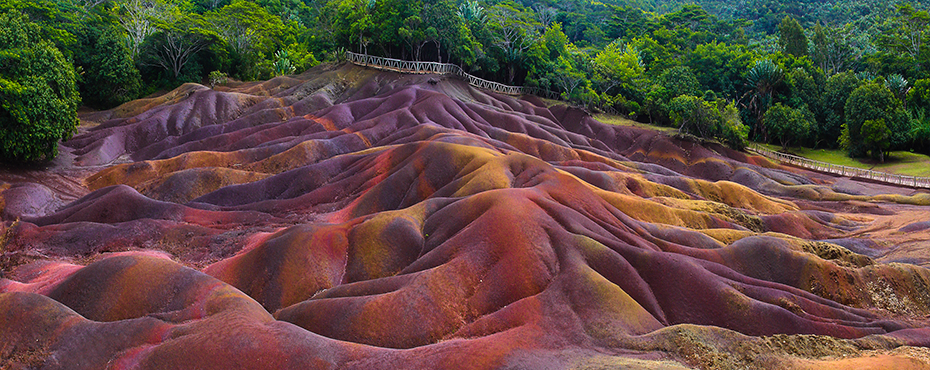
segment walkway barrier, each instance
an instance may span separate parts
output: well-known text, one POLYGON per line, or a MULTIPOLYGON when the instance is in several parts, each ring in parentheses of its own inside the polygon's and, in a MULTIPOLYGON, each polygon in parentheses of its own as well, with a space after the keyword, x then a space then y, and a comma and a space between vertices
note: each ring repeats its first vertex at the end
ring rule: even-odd
POLYGON ((766 157, 796 166, 822 172, 840 175, 846 177, 867 179, 879 182, 913 187, 918 188, 930 188, 930 178, 924 177, 910 176, 894 174, 833 164, 769 150, 757 144, 753 143, 747 149, 766 157))
POLYGON ((419 62, 380 57, 350 52, 346 52, 346 57, 348 61, 356 65, 395 72, 417 74, 450 74, 458 76, 466 80, 471 85, 483 89, 509 95, 535 95, 551 99, 560 99, 559 94, 548 90, 531 87, 511 86, 479 78, 466 73, 462 68, 456 65, 432 62, 419 62))

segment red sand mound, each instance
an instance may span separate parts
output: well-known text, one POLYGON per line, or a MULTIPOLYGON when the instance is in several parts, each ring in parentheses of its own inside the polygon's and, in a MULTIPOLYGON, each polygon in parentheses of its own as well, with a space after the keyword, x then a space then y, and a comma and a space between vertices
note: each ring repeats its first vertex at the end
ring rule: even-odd
POLYGON ((61 159, 45 170, 3 170, 0 192, 4 223, 0 239, 0 367, 97 368, 587 368, 738 368, 857 366, 877 355, 882 364, 926 365, 930 342, 930 275, 925 214, 930 195, 790 169, 721 146, 678 140, 650 130, 602 125, 581 110, 479 91, 452 77, 428 84, 429 76, 407 76, 346 66, 317 68, 302 75, 214 90, 188 84, 162 97, 142 100, 84 117, 100 122, 63 144, 61 159))

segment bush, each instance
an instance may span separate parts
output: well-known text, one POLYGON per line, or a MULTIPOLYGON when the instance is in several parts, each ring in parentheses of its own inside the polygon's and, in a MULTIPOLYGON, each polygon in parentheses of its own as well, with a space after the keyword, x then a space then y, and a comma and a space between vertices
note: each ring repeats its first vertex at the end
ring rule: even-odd
POLYGON ((295 72, 296 68, 293 63, 291 59, 291 54, 286 50, 280 50, 274 53, 274 58, 273 67, 275 76, 280 76, 292 74, 295 72))
POLYGON ((0 156, 3 160, 24 162, 51 159, 57 155, 57 144, 59 140, 68 139, 75 131, 78 121, 75 114, 81 99, 76 88, 77 77, 73 67, 51 43, 41 38, 39 26, 27 21, 23 14, 0 14, 0 146, 0 156))
POLYGON ((225 72, 219 71, 213 71, 209 73, 210 86, 211 84, 211 89, 215 87, 215 85, 220 84, 226 84, 228 81, 228 77, 225 72))

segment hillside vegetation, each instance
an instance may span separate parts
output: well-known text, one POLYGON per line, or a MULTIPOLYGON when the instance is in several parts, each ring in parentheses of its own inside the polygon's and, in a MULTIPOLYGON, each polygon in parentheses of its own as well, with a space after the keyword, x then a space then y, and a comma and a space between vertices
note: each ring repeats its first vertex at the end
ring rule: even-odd
POLYGON ((565 100, 594 109, 621 113, 635 120, 678 128, 685 133, 716 138, 738 149, 749 139, 779 144, 823 148, 842 148, 851 156, 883 159, 886 152, 898 150, 930 151, 930 62, 930 18, 923 2, 840 1, 836 2, 755 0, 734 2, 629 1, 367 0, 1 0, 1 11, 24 14, 41 28, 44 39, 56 45, 81 77, 78 85, 84 105, 105 109, 155 91, 192 81, 213 86, 227 78, 248 81, 301 72, 321 62, 340 62, 346 50, 394 58, 457 63, 473 75, 505 83, 542 87, 560 93, 565 100))

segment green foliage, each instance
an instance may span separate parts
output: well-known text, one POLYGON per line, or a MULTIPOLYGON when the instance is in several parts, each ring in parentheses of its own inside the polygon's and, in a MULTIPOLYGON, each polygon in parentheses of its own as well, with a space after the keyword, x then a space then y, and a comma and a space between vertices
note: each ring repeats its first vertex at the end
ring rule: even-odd
POLYGON ((760 124, 762 120, 762 116, 768 109, 772 102, 772 97, 776 87, 784 79, 784 70, 769 59, 757 61, 753 67, 748 71, 746 79, 750 90, 747 92, 749 99, 747 106, 755 119, 755 127, 757 134, 767 141, 767 135, 764 125, 760 124))
POLYGON ((887 55, 906 56, 907 60, 919 68, 921 60, 925 60, 928 52, 926 43, 928 34, 930 30, 930 14, 925 10, 915 9, 912 4, 902 4, 897 6, 897 16, 891 19, 885 31, 876 39, 877 43, 887 55))
POLYGON ((482 23, 486 21, 486 16, 484 12, 484 8, 481 6, 477 0, 466 0, 458 7, 457 15, 467 22, 480 22, 482 23))
POLYGON ((295 73, 296 68, 291 61, 291 57, 287 50, 282 50, 275 52, 274 57, 273 67, 275 76, 281 76, 295 73))
POLYGON ((686 66, 677 66, 669 69, 663 72, 657 80, 658 84, 669 91, 671 96, 674 97, 681 95, 689 94, 693 95, 700 91, 701 85, 697 79, 692 69, 686 66))
POLYGON ((822 95, 823 109, 818 119, 819 123, 817 130, 817 140, 820 145, 833 148, 840 142, 838 140, 840 135, 844 130, 843 128, 846 124, 846 113, 845 109, 847 100, 852 92, 863 83, 854 73, 848 72, 843 72, 832 76, 828 78, 825 84, 822 95))
POLYGON ((710 131, 713 124, 713 110, 708 108, 705 101, 701 98, 689 95, 681 95, 671 100, 669 104, 669 114, 672 121, 675 125, 679 127, 679 133, 692 133, 700 137, 709 137, 710 131))
POLYGON ((87 15, 84 11, 69 0, 0 0, 0 11, 21 13, 25 15, 28 20, 38 26, 38 34, 41 39, 51 42, 64 54, 66 58, 70 57, 78 43, 77 36, 81 27, 81 17, 87 15))
POLYGON ((722 141, 732 148, 741 149, 745 147, 748 133, 748 128, 740 122, 738 111, 733 103, 724 100, 706 101, 701 98, 689 95, 682 95, 673 99, 669 105, 670 115, 673 121, 679 128, 679 133, 689 133, 704 138, 715 138, 722 141))
POLYGON ((906 98, 909 89, 908 82, 904 77, 899 74, 893 74, 886 77, 885 82, 885 87, 889 89, 895 97, 900 101, 904 102, 906 98))
POLYGON ((217 67, 242 80, 252 80, 262 75, 267 76, 259 65, 265 64, 264 59, 283 47, 288 40, 293 38, 293 34, 280 17, 273 15, 266 9, 252 2, 237 0, 230 4, 206 13, 203 18, 206 29, 201 34, 207 37, 215 37, 210 49, 216 60, 217 67))
POLYGON ((884 160, 884 152, 888 149, 891 136, 891 132, 885 123, 885 119, 876 119, 872 120, 865 120, 861 127, 862 146, 871 152, 873 157, 879 157, 882 163, 884 160))
POLYGON ((108 28, 103 25, 97 26, 88 26, 79 36, 80 47, 74 61, 84 71, 80 85, 80 90, 84 104, 98 108, 110 108, 129 101, 138 97, 142 89, 142 78, 132 59, 131 52, 121 40, 120 36, 114 28, 108 28))
POLYGON ((542 36, 542 40, 549 52, 548 56, 551 59, 555 59, 562 55, 566 54, 566 46, 570 44, 567 35, 565 35, 562 29, 561 23, 554 23, 545 29, 546 30, 542 36))
POLYGON ((76 112, 80 99, 76 86, 77 77, 72 66, 54 45, 42 38, 39 26, 26 20, 23 15, 15 13, 0 14, 0 156, 3 160, 26 162, 54 158, 57 154, 58 140, 69 139, 74 132, 77 124, 76 112))
POLYGON ((607 93, 618 90, 623 94, 629 96, 636 94, 643 90, 646 83, 645 68, 637 50, 620 43, 610 43, 604 50, 599 52, 593 60, 595 76, 601 86, 600 90, 607 93))
POLYGON ((907 105, 918 112, 925 112, 930 105, 930 79, 920 79, 915 81, 912 88, 908 90, 906 97, 907 105))
POLYGON ((326 54, 324 61, 336 63, 341 63, 346 61, 346 54, 347 50, 344 48, 337 48, 326 54))
POLYGON ((178 8, 174 8, 174 14, 167 15, 165 19, 155 24, 158 31, 147 38, 141 47, 142 53, 141 61, 143 65, 154 68, 163 72, 165 77, 175 82, 200 82, 203 77, 202 69, 204 56, 199 52, 209 50, 208 48, 219 39, 218 35, 211 27, 206 18, 195 13, 187 13, 178 8))
POLYGON ((648 36, 634 37, 629 41, 628 45, 637 49, 647 70, 647 75, 652 78, 656 77, 664 71, 672 67, 680 65, 680 53, 676 46, 663 44, 648 36))
POLYGON ((786 53, 797 57, 806 56, 808 53, 808 41, 803 29, 796 19, 786 15, 778 28, 779 34, 779 44, 786 53))
POLYGON ((916 113, 909 115, 911 129, 909 133, 913 147, 920 150, 925 153, 930 152, 930 117, 925 110, 918 110, 916 113))
POLYGON ((789 106, 797 108, 805 108, 813 112, 819 112, 822 108, 822 92, 820 88, 812 75, 802 68, 796 68, 786 75, 786 81, 788 86, 787 97, 785 100, 789 106))
MULTIPOLYGON (((846 147, 851 156, 862 156, 869 149, 862 131, 863 124, 867 121, 886 120, 894 120, 901 112, 895 112, 897 102, 891 92, 882 84, 870 82, 855 89, 850 95, 845 106, 846 126, 844 134, 848 137, 846 147)), ((892 146, 899 143, 891 142, 892 146)))
POLYGON ((808 137, 812 127, 813 114, 805 109, 796 109, 779 103, 777 103, 768 109, 764 116, 763 121, 769 135, 779 141, 783 149, 787 149, 790 143, 800 144, 804 142, 808 137))
POLYGON ((690 68, 685 66, 679 66, 668 69, 659 77, 647 93, 645 99, 644 107, 652 122, 666 125, 672 123, 669 104, 674 98, 684 95, 695 95, 699 93, 700 85, 690 68))
POLYGON ((216 70, 209 73, 208 77, 210 82, 211 89, 215 87, 216 85, 220 84, 220 85, 228 83, 228 78, 227 74, 221 71, 216 70))
POLYGON ((700 84, 702 89, 714 91, 730 99, 736 99, 742 90, 742 82, 744 73, 749 69, 755 58, 754 54, 748 51, 744 45, 736 44, 727 44, 720 42, 712 42, 699 45, 685 58, 685 64, 691 68, 700 84))
POLYGON ((287 30, 285 25, 281 18, 270 13, 265 9, 250 1, 235 0, 232 4, 214 10, 203 15, 207 25, 235 54, 244 54, 255 52, 270 53, 281 45, 284 41, 287 30))
POLYGON ((821 25, 819 21, 814 28, 812 40, 812 58, 816 65, 828 76, 845 71, 854 65, 856 61, 863 54, 863 50, 854 46, 855 38, 854 34, 855 30, 849 25, 839 28, 821 25))
MULTIPOLYGON (((263 79, 282 74, 298 73, 319 63, 317 58, 336 63, 344 61, 345 49, 401 59, 458 63, 470 74, 508 84, 534 86, 554 90, 573 103, 625 113, 667 125, 672 124, 671 102, 680 95, 703 96, 703 102, 733 101, 738 116, 753 129, 756 138, 783 141, 779 132, 765 122, 770 107, 802 114, 811 125, 807 143, 834 148, 845 123, 854 135, 861 123, 848 123, 846 105, 851 93, 865 82, 877 81, 890 91, 896 104, 884 113, 892 147, 920 141, 910 126, 923 127, 916 118, 930 103, 930 49, 930 20, 923 1, 913 5, 866 0, 827 3, 768 0, 750 0, 736 5, 719 0, 621 1, 432 0, 110 0, 94 5, 73 0, 0 0, 0 8, 20 10, 38 25, 40 37, 51 42, 83 72, 80 87, 85 104, 106 108, 140 95, 139 71, 151 90, 171 87, 183 81, 204 81, 204 72, 214 70, 241 80, 263 79)), ((850 142, 862 147, 862 137, 846 135, 850 142)))

